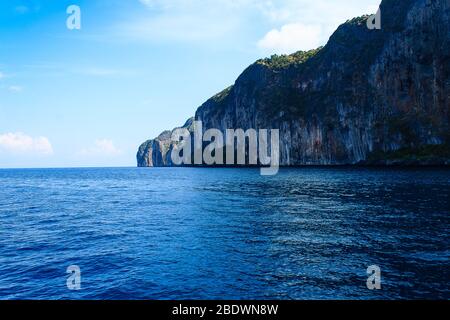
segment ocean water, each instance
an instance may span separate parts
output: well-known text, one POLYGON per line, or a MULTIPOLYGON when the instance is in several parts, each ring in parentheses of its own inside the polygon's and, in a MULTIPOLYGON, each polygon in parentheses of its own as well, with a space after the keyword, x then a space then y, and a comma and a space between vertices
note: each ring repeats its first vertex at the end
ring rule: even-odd
POLYGON ((450 171, 445 169, 372 169, 328 168, 282 169, 276 177, 261 177, 257 169, 157 168, 59 169, 0 170, 0 299, 432 299, 450 299, 450 171), (66 288, 67 268, 72 264, 81 268, 81 290, 73 291, 66 288), (381 268, 381 290, 367 290, 367 270, 371 264, 381 268))

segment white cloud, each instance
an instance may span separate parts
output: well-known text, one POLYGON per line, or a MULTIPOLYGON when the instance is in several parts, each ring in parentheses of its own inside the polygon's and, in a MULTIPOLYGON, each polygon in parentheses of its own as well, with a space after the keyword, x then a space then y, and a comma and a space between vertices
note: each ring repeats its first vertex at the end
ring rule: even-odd
POLYGON ((322 30, 320 26, 314 25, 305 25, 298 23, 288 24, 281 27, 281 29, 274 29, 267 33, 258 43, 259 47, 275 53, 292 53, 301 50, 308 50, 316 48, 320 46, 320 38, 322 30))
POLYGON ((268 0, 258 7, 267 18, 272 23, 278 26, 267 33, 258 43, 259 47, 271 53, 291 53, 298 50, 306 50, 313 49, 321 45, 325 45, 328 39, 338 26, 347 20, 357 16, 375 12, 381 0, 317 0, 313 1, 307 0, 268 0))
POLYGON ((116 156, 122 154, 122 151, 115 146, 112 140, 106 139, 97 139, 92 147, 83 149, 79 152, 80 155, 87 156, 116 156))
POLYGON ((49 155, 53 154, 53 149, 51 144, 48 138, 44 137, 32 137, 20 132, 15 133, 6 133, 0 135, 0 149, 11 152, 18 153, 29 153, 45 155, 49 155))
POLYGON ((3 79, 5 77, 4 73, 0 72, 0 79, 3 79))
MULTIPOLYGON (((141 4, 142 10, 132 19, 119 23, 111 33, 115 35, 115 39, 142 41, 164 41, 189 42, 202 41, 212 46, 227 40, 237 46, 239 38, 249 42, 248 36, 254 37, 255 26, 267 37, 272 37, 278 31, 278 42, 285 41, 287 31, 297 39, 302 31, 298 25, 320 27, 320 34, 316 33, 318 41, 313 41, 312 37, 304 34, 302 38, 306 45, 311 42, 313 48, 325 44, 331 34, 340 24, 353 17, 372 12, 374 7, 378 5, 381 0, 249 0, 217 0, 213 1, 197 0, 135 0, 136 4, 141 4), (267 34, 272 30, 272 36, 267 34)), ((286 48, 290 50, 299 47, 284 44, 275 46, 275 48, 286 48)), ((258 40, 254 39, 252 43, 256 44, 258 40)), ((265 41, 260 44, 264 47, 265 41)))

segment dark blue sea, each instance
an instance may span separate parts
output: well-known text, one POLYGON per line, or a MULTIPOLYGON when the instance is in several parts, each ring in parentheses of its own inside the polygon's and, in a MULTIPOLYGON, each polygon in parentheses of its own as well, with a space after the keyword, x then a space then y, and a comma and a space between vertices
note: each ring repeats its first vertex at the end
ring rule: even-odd
POLYGON ((50 169, 0 170, 0 299, 399 299, 450 299, 450 169, 375 169, 325 168, 283 169, 274 177, 260 176, 258 169, 156 168, 106 168, 102 169, 50 169), (66 286, 66 268, 75 264, 81 269, 81 290, 73 291, 66 286), (366 285, 367 267, 375 264, 381 268, 381 290, 369 290, 366 285))

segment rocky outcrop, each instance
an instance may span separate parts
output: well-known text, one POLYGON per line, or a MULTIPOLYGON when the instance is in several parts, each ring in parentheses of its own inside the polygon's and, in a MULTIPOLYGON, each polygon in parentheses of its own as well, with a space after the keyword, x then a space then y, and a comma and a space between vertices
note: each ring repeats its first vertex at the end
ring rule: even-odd
MULTIPOLYGON (((210 99, 197 110, 194 118, 203 122, 203 129, 216 128, 224 131, 229 128, 280 129, 280 164, 288 166, 297 165, 333 165, 367 163, 382 164, 449 164, 450 155, 449 113, 450 107, 450 0, 384 0, 381 4, 382 30, 369 30, 366 25, 367 17, 356 18, 348 21, 337 29, 325 47, 307 52, 301 52, 288 56, 276 56, 258 61, 245 70, 234 85, 210 99)), ((171 166, 168 154, 171 144, 169 131, 157 138, 146 142, 139 149, 137 157, 139 166, 171 166)))
MULTIPOLYGON (((171 166, 172 164, 170 153, 172 149, 172 144, 171 137, 174 130, 179 129, 175 127, 175 129, 171 131, 165 131, 156 138, 145 142, 140 146, 138 151, 137 156, 138 167, 160 167, 171 166)), ((185 128, 192 132, 193 128, 192 129, 194 118, 190 118, 181 128, 185 128)))

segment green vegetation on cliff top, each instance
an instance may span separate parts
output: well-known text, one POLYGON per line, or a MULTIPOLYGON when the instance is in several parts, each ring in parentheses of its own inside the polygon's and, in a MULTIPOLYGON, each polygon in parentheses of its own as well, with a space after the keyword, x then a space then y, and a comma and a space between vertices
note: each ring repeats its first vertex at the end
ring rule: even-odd
POLYGON ((255 63, 266 66, 272 69, 283 69, 288 67, 292 65, 296 65, 301 64, 305 62, 317 54, 323 47, 319 47, 319 48, 307 51, 299 51, 293 54, 289 55, 273 55, 269 58, 261 59, 255 63))
POLYGON ((229 94, 231 91, 233 87, 234 86, 230 86, 214 96, 211 99, 217 103, 219 103, 223 101, 229 94))
POLYGON ((370 17, 370 15, 364 15, 350 19, 346 21, 346 24, 357 25, 366 25, 367 21, 370 17))

